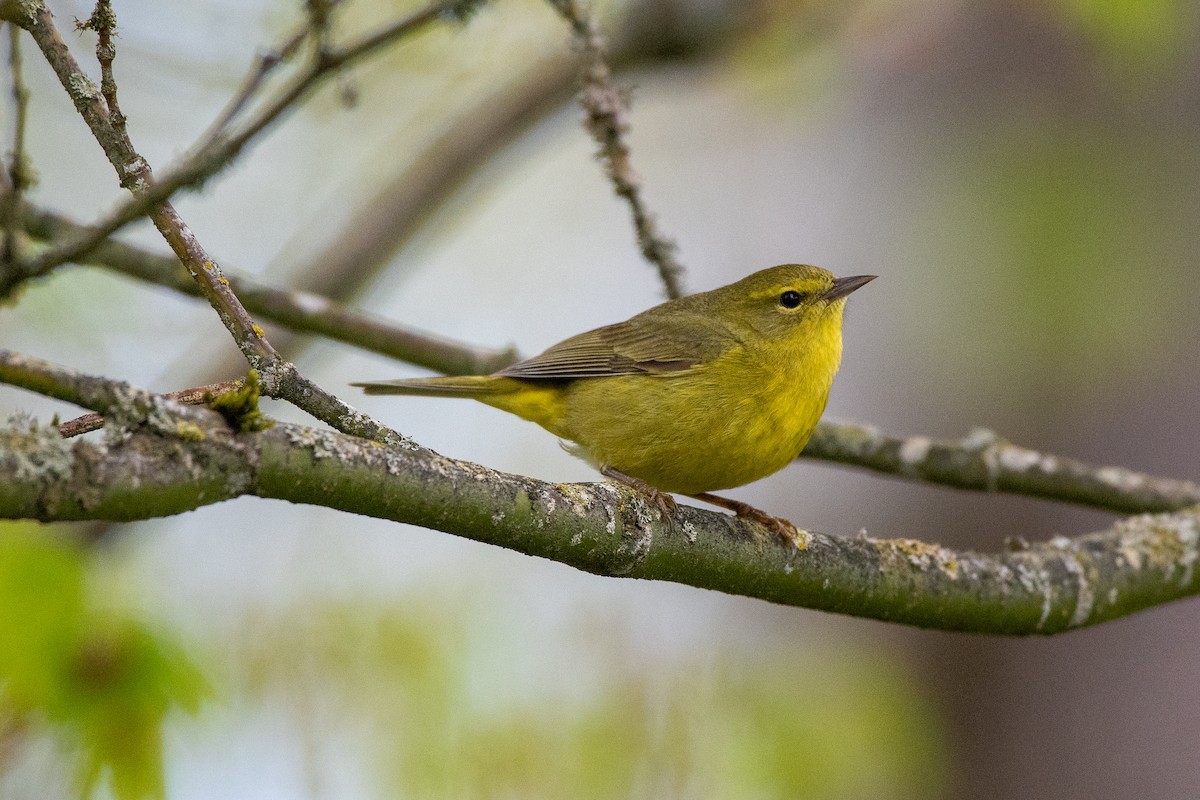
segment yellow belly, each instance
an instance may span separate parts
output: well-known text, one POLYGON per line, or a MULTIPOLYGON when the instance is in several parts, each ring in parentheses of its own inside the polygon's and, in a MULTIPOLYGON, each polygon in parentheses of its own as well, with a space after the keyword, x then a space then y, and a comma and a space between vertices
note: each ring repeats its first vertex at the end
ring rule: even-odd
POLYGON ((793 373, 755 369, 752 364, 730 363, 715 371, 711 365, 680 374, 623 376, 577 381, 566 388, 561 435, 578 443, 596 463, 611 466, 665 491, 689 494, 725 489, 746 484, 782 469, 799 454, 824 409, 832 376, 806 383, 793 373))
POLYGON ((472 393, 476 399, 538 423, 555 435, 578 444, 581 455, 599 466, 610 466, 664 491, 689 494, 727 489, 749 483, 780 470, 799 455, 823 412, 841 353, 840 328, 828 325, 827 335, 795 337, 792 348, 775 343, 754 353, 737 346, 713 361, 683 371, 579 379, 563 382, 487 378, 487 392, 472 393))

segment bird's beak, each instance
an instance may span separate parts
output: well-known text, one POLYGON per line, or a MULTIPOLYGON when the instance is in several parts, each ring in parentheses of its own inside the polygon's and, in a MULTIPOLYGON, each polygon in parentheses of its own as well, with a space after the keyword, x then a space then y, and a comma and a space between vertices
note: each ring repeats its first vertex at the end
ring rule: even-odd
POLYGON ((827 301, 831 301, 845 297, 859 288, 878 277, 873 275, 862 275, 860 276, 854 276, 838 278, 833 281, 832 286, 823 294, 823 299, 827 301))

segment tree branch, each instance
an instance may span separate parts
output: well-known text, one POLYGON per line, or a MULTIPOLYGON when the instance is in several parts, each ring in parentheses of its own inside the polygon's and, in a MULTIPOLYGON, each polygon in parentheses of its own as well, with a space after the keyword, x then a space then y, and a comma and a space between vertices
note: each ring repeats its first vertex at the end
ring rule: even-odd
MULTIPOLYGON (((249 143, 335 72, 422 28, 453 11, 464 0, 442 0, 365 36, 349 46, 327 53, 312 62, 286 85, 278 96, 234 132, 214 127, 204 139, 192 147, 179 163, 151 183, 147 182, 133 197, 90 228, 90 235, 45 253, 25 267, 26 278, 45 274, 60 264, 75 261, 128 224, 154 212, 179 190, 201 184, 230 165, 249 143)), ((102 117, 103 108, 87 101, 88 93, 100 97, 95 87, 75 66, 75 70, 55 68, 63 81, 68 75, 77 88, 64 83, 84 115, 89 124, 102 117)), ((46 15, 36 14, 28 24, 19 23, 33 31, 49 21, 49 14, 40 0, 32 0, 46 15)), ((100 142, 108 154, 109 136, 100 142)), ((63 46, 65 58, 75 62, 63 46)))
POLYGON ((805 547, 797 552, 783 548, 758 524, 684 505, 671 525, 636 492, 611 484, 551 484, 450 459, 416 446, 385 447, 357 438, 281 422, 259 433, 234 433, 219 414, 200 407, 187 407, 120 384, 67 372, 10 356, 0 363, 0 379, 9 380, 14 370, 60 396, 70 395, 119 420, 118 433, 101 442, 62 439, 55 429, 17 422, 0 431, 0 518, 52 521, 94 519, 125 521, 174 514, 245 495, 318 505, 431 528, 560 562, 601 575, 666 580, 793 605, 932 628, 1015 635, 1055 633, 1105 621, 1200 592, 1200 509, 1166 515, 1136 517, 1073 540, 1059 537, 1025 549, 992 555, 957 551, 914 540, 840 536, 804 531, 805 547))
MULTIPOLYGON (((148 207, 151 220, 220 317, 246 359, 262 378, 264 393, 282 398, 339 430, 383 442, 400 443, 405 440, 400 435, 358 411, 298 373, 295 366, 280 357, 234 293, 230 283, 169 202, 163 201, 148 207)), ((138 196, 149 196, 156 186, 150 166, 135 150, 124 125, 114 125, 103 98, 75 61, 53 23, 52 16, 42 0, 26 0, 27 16, 13 19, 28 30, 119 175, 121 185, 138 196)), ((111 38, 102 58, 107 61, 103 71, 111 80, 111 38)), ((103 25, 112 28, 111 7, 103 25)), ((115 99, 115 85, 110 90, 115 99)))
POLYGON ((4 172, 6 176, 5 196, 0 199, 0 264, 10 264, 16 261, 19 255, 18 234, 21 226, 20 213, 23 192, 33 184, 33 173, 25 147, 25 138, 27 123, 29 91, 24 81, 20 45, 20 30, 18 25, 9 23, 9 64, 14 111, 13 128, 13 146, 8 168, 4 172))
POLYGON ((629 147, 624 137, 629 128, 627 103, 621 92, 612 84, 603 34, 585 0, 550 0, 551 4, 568 23, 582 58, 580 100, 585 112, 585 126, 599 146, 599 155, 607 167, 607 172, 617 194, 628 202, 632 213, 639 246, 645 258, 657 267, 668 298, 677 298, 683 295, 681 280, 683 267, 675 257, 676 244, 660 233, 655 216, 648 211, 641 194, 641 180, 632 167, 629 147))
MULTIPOLYGON (((104 97, 74 59, 53 22, 52 14, 41 0, 32 3, 32 13, 26 28, 38 46, 117 173, 120 185, 138 196, 144 194, 155 183, 151 167, 134 147, 123 122, 116 125, 104 97)), ((216 311, 252 367, 268 374, 278 356, 233 293, 214 260, 209 256, 169 202, 161 201, 146 208, 153 222, 216 311)), ((102 68, 108 85, 106 96, 115 100, 116 89, 112 79, 112 61, 116 54, 110 37, 106 37, 106 46, 102 51, 102 68)), ((98 27, 112 29, 112 13, 109 7, 107 15, 97 13, 98 27)), ((27 274, 42 274, 49 264, 43 259, 27 270, 27 274)))
MULTIPOLYGON (((900 478, 968 490, 1025 495, 1125 513, 1148 513, 1178 510, 1200 502, 1200 484, 1150 475, 1120 467, 1095 465, 1076 459, 1039 452, 1010 443, 986 429, 978 429, 959 442, 937 441, 924 436, 890 437, 871 425, 821 420, 801 457, 857 467, 900 478)), ((397 326, 316 295, 275 289, 243 278, 229 278, 250 310, 293 330, 318 334, 447 374, 487 374, 520 359, 516 351, 490 351, 397 326)), ((174 259, 114 241, 107 243, 88 257, 91 263, 187 293, 197 293, 174 259)), ((38 240, 70 235, 76 226, 64 217, 27 205, 22 213, 28 235, 38 240)))
POLYGON ((1098 466, 1075 459, 1040 452, 1012 444, 991 431, 979 427, 958 442, 941 442, 922 436, 899 438, 887 436, 872 426, 822 420, 800 456, 855 466, 902 478, 978 491, 1009 493, 1067 502, 1124 513, 1143 513, 1173 511, 1200 504, 1200 483, 1158 477, 1115 466, 1098 466))
MULTIPOLYGON (((259 317, 298 332, 317 334, 447 374, 487 374, 515 362, 518 354, 511 348, 500 351, 469 346, 427 333, 399 326, 317 294, 275 288, 225 271, 226 277, 247 310, 259 317)), ((175 258, 110 239, 91 251, 83 261, 190 295, 199 296, 199 290, 175 258)), ((26 204, 21 209, 25 232, 35 240, 54 242, 78 237, 86 229, 63 216, 26 204)))

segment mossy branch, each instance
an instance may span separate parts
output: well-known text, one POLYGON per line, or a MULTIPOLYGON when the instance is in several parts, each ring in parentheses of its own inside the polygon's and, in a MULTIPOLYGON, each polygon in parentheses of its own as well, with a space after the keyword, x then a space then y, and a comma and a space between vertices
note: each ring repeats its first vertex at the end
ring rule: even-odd
POLYGON ((1127 519, 1106 530, 1071 539, 1060 537, 1016 551, 991 554, 957 551, 917 540, 838 536, 809 530, 804 550, 788 550, 758 524, 686 506, 670 524, 637 493, 611 484, 552 484, 450 459, 413 444, 389 446, 341 434, 282 422, 262 431, 234 432, 223 416, 207 408, 183 406, 120 384, 50 369, 35 360, 14 361, 0 361, 0 379, 40 387, 113 416, 119 423, 103 441, 62 439, 54 428, 15 422, 0 432, 0 518, 44 520, 136 520, 178 513, 244 495, 317 505, 427 527, 560 562, 600 575, 665 580, 787 604, 932 628, 1012 635, 1050 634, 1106 621, 1200 592, 1200 509, 1127 519))

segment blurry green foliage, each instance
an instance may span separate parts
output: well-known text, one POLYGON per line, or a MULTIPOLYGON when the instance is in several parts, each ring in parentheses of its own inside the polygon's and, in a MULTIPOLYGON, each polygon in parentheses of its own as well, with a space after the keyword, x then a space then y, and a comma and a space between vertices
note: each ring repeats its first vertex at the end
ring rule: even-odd
POLYGON ((1137 63, 1154 71, 1168 66, 1182 54, 1182 46, 1189 37, 1193 38, 1197 19, 1195 4, 1189 0, 1055 0, 1071 26, 1083 32, 1105 54, 1115 59, 1125 67, 1137 63))
POLYGON ((897 662, 870 649, 785 646, 757 649, 732 659, 707 654, 639 656, 616 630, 591 630, 577 642, 533 641, 499 610, 482 612, 461 602, 437 606, 426 598, 391 610, 350 603, 299 608, 254 628, 269 635, 233 635, 247 650, 233 656, 242 670, 243 688, 259 699, 284 696, 327 760, 308 757, 344 772, 346 745, 362 762, 354 767, 378 781, 377 796, 423 798, 674 798, 935 798, 945 793, 947 760, 940 723, 917 681, 897 662), (581 644, 587 653, 582 664, 562 657, 581 644))
POLYGON ((164 797, 161 728, 167 713, 177 707, 195 712, 203 692, 203 680, 179 648, 134 618, 101 608, 89 585, 89 561, 84 551, 36 526, 25 524, 0 525, 0 717, 18 722, 28 734, 48 733, 78 757, 81 796, 88 796, 107 773, 117 800, 164 797))
MULTIPOLYGON (((1027 27, 1031 22, 1053 32, 1064 50, 1083 57, 1103 76, 1138 91, 1187 65, 1187 55, 1195 52, 1200 25, 1200 5, 1190 0, 1056 0, 1023 4, 1000 0, 966 3, 955 0, 763 0, 756 4, 731 55, 734 69, 748 79, 748 88, 778 112, 811 115, 821 102, 838 102, 853 94, 854 75, 877 74, 881 62, 892 72, 909 73, 909 78, 945 67, 965 29, 1009 18, 1015 28, 1027 27)), ((1047 53, 1047 65, 1061 68, 1063 53, 1047 53)))
POLYGON ((838 93, 830 89, 838 86, 846 68, 845 45, 845 29, 867 4, 853 0, 806 0, 800 3, 789 0, 762 0, 745 14, 747 21, 727 51, 727 70, 744 82, 743 90, 758 101, 761 108, 780 114, 803 114, 809 117, 822 102, 834 99, 838 93))
POLYGON ((1045 118, 1026 135, 1014 137, 979 168, 982 210, 1005 248, 991 255, 1010 276, 1014 308, 1022 309, 1023 323, 1009 332, 1020 349, 1073 380, 1086 381, 1090 375, 1111 381, 1110 365, 1150 355, 1163 335, 1165 318, 1154 311, 1162 289, 1154 277, 1162 266, 1161 245, 1156 242, 1157 220, 1169 216, 1169 183, 1159 182, 1147 163, 1131 164, 1128 145, 1115 132, 1090 129, 1084 123, 1057 125, 1045 118))
POLYGON ((969 368, 957 374, 1000 383, 990 389, 1000 391, 1022 376, 1036 386, 1114 387, 1131 370, 1154 364, 1171 365, 1164 357, 1191 316, 1188 298, 1168 289, 1186 284, 1196 240, 1193 218, 1200 209, 1200 162, 1195 157, 1195 134, 1166 114, 1141 116, 1136 106, 1062 107, 1037 98, 1011 108, 1003 120, 981 113, 973 131, 959 139, 959 148, 931 149, 927 155, 942 180, 930 216, 920 227, 929 232, 930 261, 948 266, 947 284, 969 293, 951 297, 941 314, 929 315, 931 327, 925 338, 940 349, 933 361, 990 364, 989 369, 969 368), (967 355, 959 336, 968 326, 984 351, 967 355))

